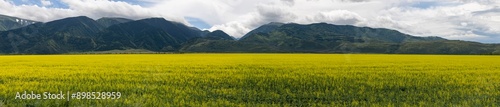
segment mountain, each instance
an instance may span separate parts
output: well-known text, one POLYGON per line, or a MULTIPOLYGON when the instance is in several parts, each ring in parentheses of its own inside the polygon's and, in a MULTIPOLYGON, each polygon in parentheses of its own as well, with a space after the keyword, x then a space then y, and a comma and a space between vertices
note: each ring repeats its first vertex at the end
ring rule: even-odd
POLYGON ((236 49, 241 47, 235 47, 239 42, 234 40, 235 39, 224 32, 220 30, 217 30, 212 32, 206 31, 202 31, 201 33, 202 37, 194 38, 190 40, 183 44, 181 48, 178 50, 181 52, 227 52, 230 50, 238 50, 236 49))
POLYGON ((94 20, 88 17, 84 16, 80 16, 78 17, 72 17, 59 20, 57 20, 45 23, 43 27, 44 28, 43 30, 48 33, 52 33, 62 35, 72 36, 85 37, 93 36, 103 30, 105 27, 94 20))
POLYGON ((266 33, 259 33, 253 34, 241 39, 240 41, 245 42, 264 44, 280 51, 301 52, 355 52, 357 51, 365 53, 365 52, 372 53, 391 53, 395 51, 395 45, 404 41, 409 40, 419 39, 419 38, 400 33, 394 30, 369 28, 365 27, 358 27, 346 25, 333 25, 324 23, 320 23, 305 25, 291 23, 289 24, 285 24, 266 33), (358 48, 364 48, 357 45, 368 44, 367 46, 378 45, 372 48, 382 48, 380 49, 363 49, 359 50, 358 48))
POLYGON ((146 49, 154 51, 174 51, 181 47, 181 44, 192 38, 199 37, 199 30, 192 30, 188 27, 179 23, 171 22, 166 20, 162 18, 151 18, 119 24, 111 26, 99 34, 99 39, 101 46, 96 50, 102 50, 125 49, 146 49))
POLYGON ((14 29, 27 26, 33 24, 38 22, 30 20, 14 17, 4 15, 0 15, 0 31, 5 31, 14 29))
MULTIPOLYGON (((288 53, 293 52, 304 53, 385 53, 418 54, 500 54, 500 44, 486 44, 474 42, 450 40, 437 37, 418 37, 402 33, 395 30, 381 28, 359 27, 347 25, 337 25, 322 23, 306 24, 306 25, 291 23, 284 24, 275 22, 263 25, 251 31, 241 38, 237 40, 220 30, 212 31, 203 31, 196 28, 187 26, 181 23, 169 21, 162 18, 151 18, 139 20, 132 20, 120 18, 103 18, 96 20, 83 16, 66 18, 45 23, 35 23, 23 26, 16 29, 12 29, 5 31, 0 31, 0 54, 45 54, 99 52, 133 52, 138 50, 141 52, 243 52, 278 53, 283 52, 288 53)), ((20 18, 16 22, 22 22, 20 18)))
POLYGON ((6 31, 0 33, 0 53, 16 53, 49 54, 56 53, 79 52, 90 51, 96 47, 94 39, 95 34, 101 31, 104 27, 99 24, 93 20, 87 17, 82 16, 80 17, 74 17, 57 20, 46 23, 38 23, 27 26, 22 28, 6 31))
POLYGON ((172 52, 177 51, 190 40, 200 39, 221 40, 232 40, 234 39, 222 31, 216 31, 212 32, 206 31, 202 31, 196 28, 189 27, 181 23, 169 21, 162 18, 150 18, 136 21, 120 18, 102 18, 96 21, 84 16, 80 16, 61 19, 45 23, 37 23, 16 29, 0 32, 0 53, 9 54, 44 54, 86 52, 122 50, 130 50, 139 49, 160 52, 172 52))
POLYGON ((272 31, 277 28, 278 28, 283 25, 285 24, 283 23, 276 22, 273 22, 266 24, 259 27, 251 31, 246 34, 241 38, 239 39, 243 39, 251 35, 259 33, 268 33, 272 31))
MULTIPOLYGON (((251 31, 238 41, 241 45, 246 45, 240 48, 248 49, 246 51, 241 49, 231 50, 225 50, 229 52, 241 52, 239 51, 248 52, 316 52, 353 53, 395 53, 399 48, 400 44, 407 42, 429 41, 446 40, 438 37, 417 37, 401 33, 397 31, 388 29, 363 27, 358 27, 346 25, 335 25, 323 23, 318 23, 306 25, 303 25, 291 23, 287 24, 277 23, 269 23, 251 31)), ((213 44, 223 44, 221 43, 210 43, 213 44)), ((185 50, 189 52, 193 50, 185 50)))
POLYGON ((335 25, 324 23, 318 23, 307 25, 303 25, 291 23, 289 24, 285 24, 273 29, 272 29, 272 25, 265 25, 253 31, 256 31, 263 27, 267 28, 271 28, 270 30, 262 30, 257 33, 250 32, 245 38, 242 38, 242 40, 249 40, 256 37, 255 35, 264 34, 279 33, 283 33, 286 35, 299 39, 313 41, 313 40, 332 41, 336 41, 328 39, 335 39, 347 41, 355 42, 355 39, 360 40, 364 42, 380 42, 399 43, 407 41, 424 41, 428 39, 445 40, 441 38, 427 38, 417 37, 401 33, 395 30, 380 28, 359 27, 348 25, 335 25))
POLYGON ((223 40, 234 40, 234 38, 230 36, 226 33, 220 30, 216 30, 212 32, 207 31, 205 32, 209 32, 201 36, 207 39, 223 40))
POLYGON ((181 50, 185 52, 213 52, 214 49, 217 52, 302 52, 325 53, 394 53, 417 54, 487 54, 500 53, 500 45, 492 44, 486 44, 464 41, 454 41, 436 37, 418 37, 405 34, 395 30, 380 28, 359 27, 347 25, 337 25, 322 23, 303 25, 291 23, 287 24, 277 23, 270 23, 253 30, 237 41, 198 41, 198 43, 192 43, 181 50), (215 47, 224 47, 222 48, 213 48, 215 47), (212 51, 206 50, 211 48, 212 51))
POLYGON ((101 18, 97 20, 96 21, 103 26, 107 28, 107 27, 118 24, 129 22, 134 21, 134 20, 123 18, 119 18, 103 17, 105 18, 101 18))
POLYGON ((178 22, 168 21, 162 18, 151 18, 147 21, 144 22, 149 25, 157 28, 168 33, 178 40, 183 42, 196 37, 200 37, 201 36, 200 32, 202 31, 196 28, 190 27, 178 22))

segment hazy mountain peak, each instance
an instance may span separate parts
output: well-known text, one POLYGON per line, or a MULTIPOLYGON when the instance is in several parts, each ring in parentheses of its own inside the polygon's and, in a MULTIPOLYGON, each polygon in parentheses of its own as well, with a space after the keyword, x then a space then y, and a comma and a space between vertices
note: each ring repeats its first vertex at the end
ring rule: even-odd
POLYGON ((5 31, 14 29, 27 26, 38 22, 30 20, 29 20, 15 17, 3 15, 0 15, 0 31, 5 31))

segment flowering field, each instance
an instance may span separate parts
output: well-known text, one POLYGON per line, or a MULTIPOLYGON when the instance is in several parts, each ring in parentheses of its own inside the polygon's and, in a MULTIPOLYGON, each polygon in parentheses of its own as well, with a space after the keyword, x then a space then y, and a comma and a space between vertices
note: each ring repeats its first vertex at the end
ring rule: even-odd
POLYGON ((443 55, 389 55, 367 54, 129 54, 127 55, 39 55, 17 56, 0 56, 0 106, 144 106, 148 107, 153 106, 363 106, 403 106, 408 105, 419 106, 500 106, 500 56, 465 56, 443 55), (63 93, 56 99, 43 99, 48 93, 63 93), (40 100, 32 97, 37 94, 41 95, 40 100), (102 92, 115 92, 115 94, 99 94, 102 92), (107 95, 101 99, 95 98, 103 95, 107 95), (119 98, 116 93, 121 93, 119 98))

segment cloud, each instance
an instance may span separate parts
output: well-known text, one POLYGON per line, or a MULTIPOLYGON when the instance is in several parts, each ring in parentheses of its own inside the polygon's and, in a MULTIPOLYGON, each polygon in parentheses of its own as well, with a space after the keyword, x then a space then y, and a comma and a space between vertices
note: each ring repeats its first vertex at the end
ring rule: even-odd
MULTIPOLYGON (((496 20, 495 15, 497 13, 494 5, 489 5, 478 2, 466 1, 459 1, 456 3, 447 3, 448 1, 433 1, 438 3, 430 3, 432 4, 441 4, 443 5, 438 5, 427 8, 409 7, 394 7, 382 10, 374 21, 369 19, 365 26, 375 27, 379 27, 395 29, 410 34, 420 36, 440 36, 449 39, 453 39, 478 41, 491 43, 493 38, 499 38, 500 32, 496 29, 500 28, 500 24, 496 20)), ((500 41, 496 40, 496 42, 500 42, 500 41)))
POLYGON ((41 4, 44 6, 51 6, 52 4, 52 2, 50 1, 45 0, 41 0, 41 4))
POLYGON ((249 26, 239 22, 233 21, 234 22, 225 23, 227 24, 216 25, 211 28, 210 27, 210 31, 218 30, 222 30, 230 35, 231 35, 237 38, 241 38, 245 33, 247 33, 251 30, 249 26), (234 36, 234 35, 238 35, 239 36, 234 36))
POLYGON ((186 21, 195 26, 199 28, 200 29, 205 30, 211 28, 209 27, 213 27, 212 26, 208 24, 204 21, 198 18, 189 17, 185 17, 186 21))
POLYGON ((366 2, 371 0, 341 0, 339 1, 348 2, 366 2))
POLYGON ((276 6, 264 4, 262 5, 258 5, 256 8, 255 12, 250 13, 240 18, 241 20, 233 21, 229 23, 218 25, 215 26, 210 29, 211 31, 216 30, 222 30, 228 33, 229 34, 239 38, 254 28, 255 28, 261 25, 266 24, 270 22, 292 22, 296 20, 298 18, 296 14, 291 12, 290 10, 285 7, 281 6, 276 6))
POLYGON ((395 29, 405 33, 420 36, 440 36, 449 39, 468 40, 484 42, 495 42, 500 43, 500 41, 494 38, 499 38, 500 18, 498 10, 499 3, 497 1, 485 0, 474 1, 460 0, 445 0, 441 1, 421 0, 404 1, 394 0, 280 0, 282 3, 267 3, 267 8, 263 8, 262 4, 254 6, 254 10, 250 11, 235 20, 213 26, 211 30, 221 29, 236 37, 240 37, 249 31, 257 27, 261 24, 265 24, 273 21, 284 22, 296 22, 304 24, 322 22, 360 26, 395 29), (467 26, 463 26, 462 23, 467 23, 467 26))
POLYGON ((356 13, 350 11, 344 10, 332 10, 334 11, 324 12, 320 12, 315 15, 306 17, 305 22, 323 22, 336 24, 345 25, 357 25, 358 23, 366 21, 367 20, 356 13))
POLYGON ((138 5, 134 5, 121 1, 117 1, 95 0, 60 0, 65 3, 69 6, 69 9, 74 11, 82 15, 88 16, 93 18, 97 18, 105 16, 106 17, 125 17, 135 19, 137 19, 149 17, 157 17, 162 15, 152 13, 152 12, 138 5))
MULTIPOLYGON (((70 8, 43 7, 36 5, 16 5, 12 3, 5 0, 0 0, 0 14, 2 14, 24 18, 32 20, 40 21, 45 22, 59 19, 68 17, 79 16, 87 16, 96 19, 103 17, 121 17, 133 19, 139 19, 153 17, 163 17, 169 20, 176 21, 186 24, 191 25, 181 16, 174 16, 166 14, 156 11, 137 5, 133 5, 126 2, 120 1, 98 0, 60 0, 59 2, 66 4, 70 8)), ((45 6, 52 5, 53 3, 49 1, 43 0, 40 2, 45 6)))
POLYGON ((258 6, 257 7, 257 14, 253 18, 251 22, 253 22, 250 26, 262 25, 263 23, 274 22, 284 22, 296 20, 297 16, 296 14, 291 12, 287 9, 283 7, 274 6, 270 5, 260 5, 258 6))
POLYGON ((54 8, 48 8, 42 7, 35 5, 15 5, 12 3, 5 0, 0 0, 0 14, 8 15, 13 16, 24 18, 37 21, 47 21, 65 17, 73 16, 78 15, 72 11, 73 10, 54 8))
MULTIPOLYGON (((238 38, 242 36, 249 31, 258 27, 261 25, 266 24, 272 22, 283 22, 285 23, 290 22, 306 24, 324 22, 336 24, 351 25, 356 25, 360 23, 366 22, 366 18, 360 15, 356 12, 347 10, 339 9, 343 6, 351 6, 370 5, 375 3, 365 0, 333 0, 329 1, 325 0, 282 0, 274 2, 262 2, 259 4, 254 6, 254 9, 241 16, 237 18, 239 20, 234 20, 227 23, 217 24, 209 30, 214 30, 221 29, 229 34, 238 38), (342 4, 340 3, 349 2, 346 4, 342 4), (339 2, 340 4, 334 4, 339 2), (296 5, 289 5, 294 4, 296 5)), ((370 8, 378 8, 380 7, 374 6, 364 6, 370 8)))
POLYGON ((280 0, 285 4, 291 6, 295 5, 295 1, 293 0, 280 0))

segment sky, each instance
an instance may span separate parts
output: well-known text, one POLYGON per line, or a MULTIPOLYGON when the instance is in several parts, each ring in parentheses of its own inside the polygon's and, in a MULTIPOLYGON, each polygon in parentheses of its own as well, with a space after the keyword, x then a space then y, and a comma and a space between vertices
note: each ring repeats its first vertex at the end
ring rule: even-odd
POLYGON ((363 27, 386 28, 395 30, 412 35, 425 37, 428 36, 439 36, 447 39, 473 41, 485 43, 500 43, 500 0, 0 0, 0 14, 18 17, 32 20, 46 22, 63 18, 77 16, 86 16, 96 19, 104 17, 122 17, 136 20, 153 17, 162 17, 168 20, 180 22, 203 30, 222 30, 232 36, 238 38, 250 31, 264 24, 275 22, 307 24, 324 22, 339 25, 351 25, 363 27))

